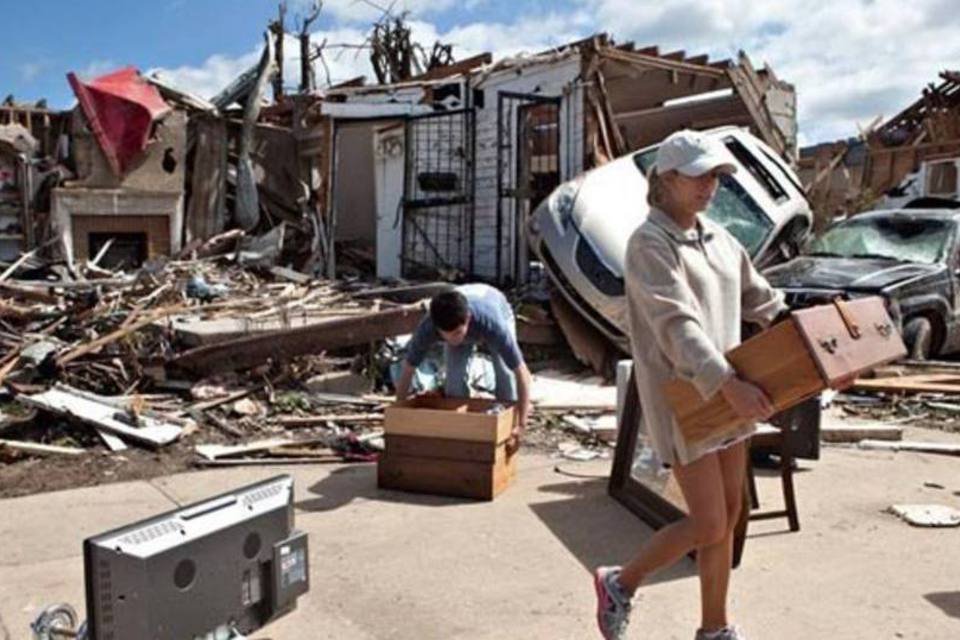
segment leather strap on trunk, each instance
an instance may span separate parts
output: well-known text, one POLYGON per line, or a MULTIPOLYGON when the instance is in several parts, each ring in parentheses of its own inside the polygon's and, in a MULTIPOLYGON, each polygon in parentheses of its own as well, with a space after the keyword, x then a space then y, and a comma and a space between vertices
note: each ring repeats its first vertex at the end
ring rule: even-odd
POLYGON ((861 339, 862 334, 860 328, 847 306, 845 301, 841 298, 838 297, 833 300, 833 302, 851 337, 855 340, 861 339))

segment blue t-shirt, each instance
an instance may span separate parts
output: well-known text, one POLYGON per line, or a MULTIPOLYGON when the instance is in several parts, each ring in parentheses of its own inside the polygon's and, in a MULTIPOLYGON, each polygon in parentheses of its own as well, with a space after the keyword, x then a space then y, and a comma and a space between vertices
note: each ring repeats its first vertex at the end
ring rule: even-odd
MULTIPOLYGON (((493 287, 483 284, 471 284, 457 287, 457 291, 466 296, 470 317, 468 331, 463 344, 485 344, 494 354, 499 355, 510 370, 515 370, 524 361, 517 341, 514 316, 508 301, 500 291, 493 287)), ((442 338, 437 330, 428 314, 420 323, 408 345, 405 359, 413 367, 419 366, 431 346, 442 338)))

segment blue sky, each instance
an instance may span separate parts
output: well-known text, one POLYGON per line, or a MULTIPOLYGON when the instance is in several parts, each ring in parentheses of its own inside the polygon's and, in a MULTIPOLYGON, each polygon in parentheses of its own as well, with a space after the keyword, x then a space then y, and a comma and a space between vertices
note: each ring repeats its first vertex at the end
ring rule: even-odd
MULTIPOLYGON (((955 0, 834 0, 827 1, 791 0, 579 0, 397 0, 397 6, 410 10, 415 36, 428 46, 437 38, 454 44, 458 58, 489 50, 498 56, 538 50, 599 31, 610 32, 618 41, 635 40, 638 45, 659 44, 662 50, 685 49, 689 54, 708 53, 715 58, 729 57, 744 48, 757 66, 768 62, 780 77, 794 83, 798 92, 801 141, 808 143, 853 135, 877 116, 891 116, 917 98, 921 89, 945 68, 960 69, 960 16, 955 0)), ((0 98, 12 92, 18 100, 31 101, 45 96, 55 108, 69 106, 73 99, 64 75, 69 69, 89 77, 130 63, 143 71, 158 71, 170 82, 209 97, 257 59, 263 30, 278 8, 274 0, 168 0, 113 2, 102 0, 53 0, 38 5, 7 0, 3 9, 5 55, 0 60, 0 98)), ((312 27, 314 42, 361 42, 379 12, 372 6, 391 0, 326 0, 321 17, 312 27)), ((329 52, 333 81, 371 72, 364 55, 329 52)), ((289 0, 290 30, 310 0, 289 0)), ((296 60, 289 60, 288 83, 295 83, 296 60)))

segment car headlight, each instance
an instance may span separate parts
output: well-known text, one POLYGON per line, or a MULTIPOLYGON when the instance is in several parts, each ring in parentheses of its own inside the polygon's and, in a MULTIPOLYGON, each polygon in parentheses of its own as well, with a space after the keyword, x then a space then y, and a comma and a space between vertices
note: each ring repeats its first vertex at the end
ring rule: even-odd
POLYGON ((575 180, 563 184, 556 189, 550 196, 550 210, 553 212, 556 219, 566 231, 574 225, 573 216, 574 207, 581 184, 579 180, 575 180))

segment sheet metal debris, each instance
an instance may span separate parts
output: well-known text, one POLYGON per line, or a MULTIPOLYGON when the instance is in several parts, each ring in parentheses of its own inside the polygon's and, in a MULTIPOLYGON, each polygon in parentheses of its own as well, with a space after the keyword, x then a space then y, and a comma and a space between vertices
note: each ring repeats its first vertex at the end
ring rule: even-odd
POLYGON ((889 508, 890 512, 912 525, 920 527, 960 527, 960 510, 945 505, 929 504, 902 504, 900 505, 893 505, 889 508))

